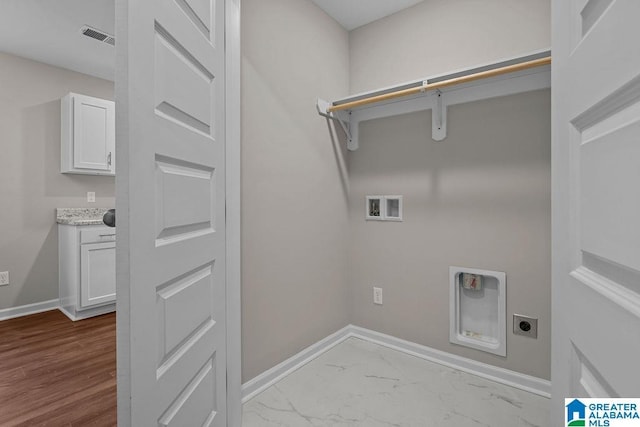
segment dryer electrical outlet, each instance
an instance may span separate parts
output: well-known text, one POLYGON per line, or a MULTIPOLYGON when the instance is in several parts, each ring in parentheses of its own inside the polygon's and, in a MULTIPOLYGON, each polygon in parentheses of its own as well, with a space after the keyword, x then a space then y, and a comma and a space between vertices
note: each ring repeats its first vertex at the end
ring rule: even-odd
POLYGON ((0 286, 9 285, 9 272, 7 271, 3 272, 0 272, 0 286))
POLYGON ((531 317, 518 314, 513 314, 513 333, 517 335, 521 335, 529 337, 536 339, 538 334, 538 319, 531 317))

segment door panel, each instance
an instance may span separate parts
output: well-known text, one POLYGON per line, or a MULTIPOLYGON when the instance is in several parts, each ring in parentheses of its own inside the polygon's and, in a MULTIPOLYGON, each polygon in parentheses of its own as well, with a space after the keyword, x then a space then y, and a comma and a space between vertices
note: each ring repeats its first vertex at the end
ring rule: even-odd
POLYGON ((197 165, 188 165, 175 162, 175 159, 156 158, 156 186, 155 191, 157 196, 156 247, 161 245, 185 238, 192 237, 196 234, 200 235, 214 233, 212 218, 214 218, 216 185, 215 178, 215 170, 197 165))
POLYGON ((640 214, 640 197, 629 197, 629 183, 640 183, 640 169, 637 164, 640 157, 640 145, 636 137, 640 134, 640 103, 636 103, 613 114, 606 119, 597 121, 581 132, 580 157, 580 178, 581 198, 579 207, 581 214, 580 234, 582 250, 619 264, 640 270, 640 228, 636 225, 640 214))
POLYGON ((126 129, 124 139, 117 142, 127 151, 126 180, 117 176, 117 183, 126 186, 128 194, 122 196, 118 187, 118 234, 124 225, 126 236, 118 237, 118 252, 123 252, 128 269, 122 277, 122 285, 129 285, 127 300, 118 305, 118 327, 129 328, 121 334, 129 346, 128 354, 118 355, 120 367, 129 374, 130 383, 119 389, 119 403, 125 406, 119 413, 119 424, 139 426, 226 426, 225 202, 224 51, 214 44, 224 33, 224 0, 119 0, 126 24, 117 44, 125 43, 126 56, 121 59, 125 89, 118 93, 126 106, 124 112, 119 112, 119 128, 126 129), (125 407, 130 397, 130 410, 125 407))
POLYGON ((210 315, 210 304, 213 287, 212 266, 210 265, 180 280, 169 284, 158 289, 157 307, 158 311, 158 324, 164 325, 158 338, 159 348, 159 360, 165 360, 178 349, 185 339, 203 330, 212 328, 214 322, 210 315))
POLYGON ((216 414, 215 409, 211 403, 216 401, 215 390, 215 384, 216 380, 214 360, 209 360, 202 368, 195 377, 182 392, 176 402, 170 406, 162 416, 159 421, 159 426, 170 426, 180 427, 188 425, 194 425, 207 427, 212 425, 216 414))
POLYGON ((553 65, 552 70, 553 108, 553 290, 552 425, 564 425, 564 397, 636 397, 640 395, 640 384, 637 377, 637 358, 640 353, 640 215, 640 194, 637 189, 640 182, 640 118, 640 29, 635 22, 640 13, 640 2, 629 0, 555 0, 553 4, 553 65))
MULTIPOLYGON (((632 0, 617 0, 612 2, 610 6, 604 10, 590 30, 582 36, 578 38, 572 51, 565 53, 571 57, 565 64, 567 74, 572 76, 565 82, 572 96, 566 100, 573 115, 572 120, 590 108, 598 105, 623 86, 638 76, 637 70, 640 66, 640 57, 635 50, 639 49, 633 45, 637 37, 638 29, 625 23, 632 17, 640 15, 640 2, 632 0)), ((571 12, 572 18, 581 20, 580 10, 575 6, 575 10, 571 12)), ((566 0, 565 9, 581 1, 575 0, 566 0)), ((567 27, 568 21, 562 24, 567 27)))
POLYGON ((95 98, 75 94, 73 98, 74 140, 74 167, 80 169, 111 170, 110 158, 112 156, 114 141, 114 114, 113 103, 95 98))
MULTIPOLYGON (((584 267, 580 267, 571 273, 569 291, 575 302, 580 307, 575 312, 568 326, 573 347, 582 355, 583 362, 589 364, 594 375, 602 377, 601 386, 607 384, 611 390, 610 397, 633 397, 638 394, 638 377, 630 374, 630 368, 637 364, 637 358, 640 353, 640 337, 637 329, 640 323, 640 311, 625 302, 626 298, 637 298, 633 293, 621 287, 616 283, 584 267), (609 349, 616 349, 613 353, 609 349), (615 333, 610 332, 615 329, 615 333)), ((586 397, 608 397, 606 396, 582 396, 586 397)))
POLYGON ((83 308, 90 307, 115 301, 116 290, 115 265, 115 242, 102 243, 81 244, 81 262, 80 266, 81 274, 81 284, 80 301, 83 308))
POLYGON ((200 131, 206 135, 211 135, 211 87, 214 78, 209 69, 194 57, 184 48, 162 27, 157 24, 156 29, 155 52, 155 67, 157 71, 155 90, 157 112, 168 116, 183 125, 200 131), (190 84, 185 86, 180 79, 175 79, 175 75, 182 75, 184 79, 189 79, 190 84))

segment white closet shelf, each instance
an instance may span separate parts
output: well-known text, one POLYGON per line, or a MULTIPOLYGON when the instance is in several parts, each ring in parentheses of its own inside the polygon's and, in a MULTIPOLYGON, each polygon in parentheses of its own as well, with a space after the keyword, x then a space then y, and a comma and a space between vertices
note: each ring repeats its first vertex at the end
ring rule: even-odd
POLYGON ((432 137, 436 142, 446 138, 447 130, 447 106, 546 88, 551 86, 550 66, 551 62, 551 53, 549 49, 529 54, 407 83, 364 93, 331 102, 318 99, 317 108, 320 115, 336 121, 340 124, 348 138, 348 149, 354 152, 358 147, 359 122, 363 121, 431 109, 432 113, 432 137))

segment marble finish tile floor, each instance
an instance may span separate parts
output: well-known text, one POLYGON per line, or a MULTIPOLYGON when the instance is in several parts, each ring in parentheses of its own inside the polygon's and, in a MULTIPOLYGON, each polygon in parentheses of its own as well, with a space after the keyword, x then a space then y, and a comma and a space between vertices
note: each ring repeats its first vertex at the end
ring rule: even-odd
POLYGON ((549 399, 465 373, 357 338, 349 338, 285 378, 244 404, 243 409, 243 427, 354 426, 379 427, 387 426, 432 427, 546 427, 549 423, 549 399))

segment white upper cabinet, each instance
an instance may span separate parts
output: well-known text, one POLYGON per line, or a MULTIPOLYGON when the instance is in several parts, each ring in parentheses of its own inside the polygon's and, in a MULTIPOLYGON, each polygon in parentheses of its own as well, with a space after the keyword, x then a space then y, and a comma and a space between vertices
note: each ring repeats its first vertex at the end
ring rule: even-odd
POLYGON ((69 93, 61 101, 61 173, 104 175, 115 176, 115 102, 73 93, 69 93))

